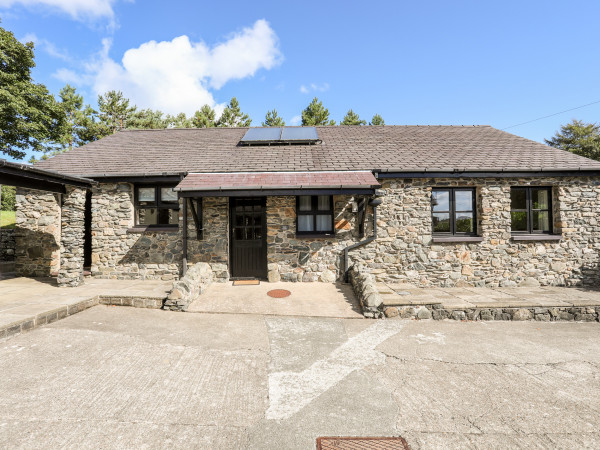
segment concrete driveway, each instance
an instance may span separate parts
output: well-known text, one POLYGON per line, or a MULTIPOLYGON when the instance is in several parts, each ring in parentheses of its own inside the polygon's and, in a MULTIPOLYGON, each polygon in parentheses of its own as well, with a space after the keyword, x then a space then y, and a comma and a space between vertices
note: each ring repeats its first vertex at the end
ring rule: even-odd
POLYGON ((0 448, 195 448, 312 449, 318 436, 403 436, 413 448, 600 448, 600 323, 590 323, 387 321, 222 314, 191 314, 98 305, 79 314, 0 343, 0 448))

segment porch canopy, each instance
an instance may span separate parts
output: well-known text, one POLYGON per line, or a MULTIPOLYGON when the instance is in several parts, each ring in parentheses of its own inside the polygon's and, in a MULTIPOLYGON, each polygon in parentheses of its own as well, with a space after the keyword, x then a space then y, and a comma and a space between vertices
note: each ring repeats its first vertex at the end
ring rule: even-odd
POLYGON ((69 175, 65 175, 54 171, 40 169, 30 165, 10 162, 0 158, 0 185, 6 185, 26 188, 65 194, 66 190, 65 186, 69 186, 87 189, 97 183, 93 180, 69 175))
POLYGON ((380 185, 371 171, 312 171, 310 172, 245 172, 223 173, 190 173, 173 189, 179 192, 180 197, 221 197, 291 195, 322 195, 353 194, 372 195, 380 185))

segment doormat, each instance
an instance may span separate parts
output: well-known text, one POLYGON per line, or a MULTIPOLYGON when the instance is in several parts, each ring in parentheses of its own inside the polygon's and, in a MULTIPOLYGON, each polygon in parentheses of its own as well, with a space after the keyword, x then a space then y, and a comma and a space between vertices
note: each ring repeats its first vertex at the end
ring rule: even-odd
POLYGON ((401 437, 319 437, 317 440, 317 450, 410 450, 410 448, 405 440, 401 437))
POLYGON ((268 295, 273 298, 282 298, 287 297, 291 295, 291 292, 287 290, 281 289, 275 289, 267 292, 267 296, 268 295))
POLYGON ((233 286, 250 285, 258 285, 260 284, 260 280, 236 280, 233 282, 233 286))

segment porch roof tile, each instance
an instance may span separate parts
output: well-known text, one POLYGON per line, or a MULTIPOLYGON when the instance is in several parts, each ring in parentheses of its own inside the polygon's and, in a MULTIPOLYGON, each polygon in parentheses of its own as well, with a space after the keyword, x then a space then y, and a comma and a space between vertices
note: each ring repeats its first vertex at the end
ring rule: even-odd
POLYGON ((370 171, 322 171, 320 172, 256 172, 234 173, 189 173, 174 190, 181 191, 204 191, 227 190, 290 189, 373 189, 381 186, 370 171))

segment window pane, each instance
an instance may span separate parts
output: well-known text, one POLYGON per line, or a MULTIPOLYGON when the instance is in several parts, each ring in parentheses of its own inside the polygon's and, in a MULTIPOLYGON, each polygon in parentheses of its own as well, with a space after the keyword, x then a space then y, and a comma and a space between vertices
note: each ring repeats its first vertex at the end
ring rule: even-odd
POLYGON ((332 229, 332 220, 331 215, 317 215, 316 218, 317 223, 316 228, 317 226, 317 231, 321 232, 324 231, 331 231, 332 229))
POLYGON ((532 209, 549 209, 549 191, 546 189, 537 189, 533 188, 532 191, 532 209))
POLYGON ((455 218, 455 231, 458 233, 474 233, 474 226, 473 213, 459 212, 461 213, 456 213, 455 218))
POLYGON ((155 200, 155 189, 154 187, 151 187, 147 188, 138 188, 138 201, 150 202, 154 202, 155 200))
POLYGON ((511 209, 527 209, 526 194, 526 189, 511 188, 511 209))
POLYGON ((550 227, 549 212, 547 211, 532 211, 533 227, 533 231, 539 231, 548 232, 550 231, 550 227))
POLYGON ((455 211, 473 211, 473 191, 468 191, 457 190, 455 193, 455 211))
POLYGON ((156 225, 158 220, 157 209, 155 208, 150 208, 146 209, 138 209, 138 225, 156 225))
POLYGON ((311 197, 309 196, 300 196, 299 199, 299 210, 302 211, 310 211, 312 208, 311 201, 311 197))
POLYGON ((524 211, 512 211, 511 214, 511 223, 512 231, 528 231, 527 220, 527 213, 524 211))
POLYGON ((237 240, 243 240, 244 236, 244 228, 234 228, 234 239, 237 240))
POLYGON ((177 202, 178 200, 177 193, 172 190, 174 189, 170 187, 168 188, 161 188, 161 200, 164 202, 177 202))
POLYGON ((178 224, 178 210, 174 209, 158 209, 158 224, 161 225, 178 224))
POLYGON ((260 227, 255 227, 254 230, 254 235, 255 239, 261 239, 262 237, 262 228, 260 227))
POLYGON ((298 231, 302 232, 313 231, 314 231, 313 220, 314 215, 299 215, 298 218, 298 231))
POLYGON ((318 210, 322 211, 326 211, 330 210, 330 197, 328 196, 318 196, 318 210))
POLYGON ((433 232, 450 232, 450 217, 448 213, 433 213, 433 232))
POLYGON ((433 211, 450 211, 450 205, 449 201, 450 197, 450 191, 446 190, 433 190, 432 193, 432 207, 433 211))

